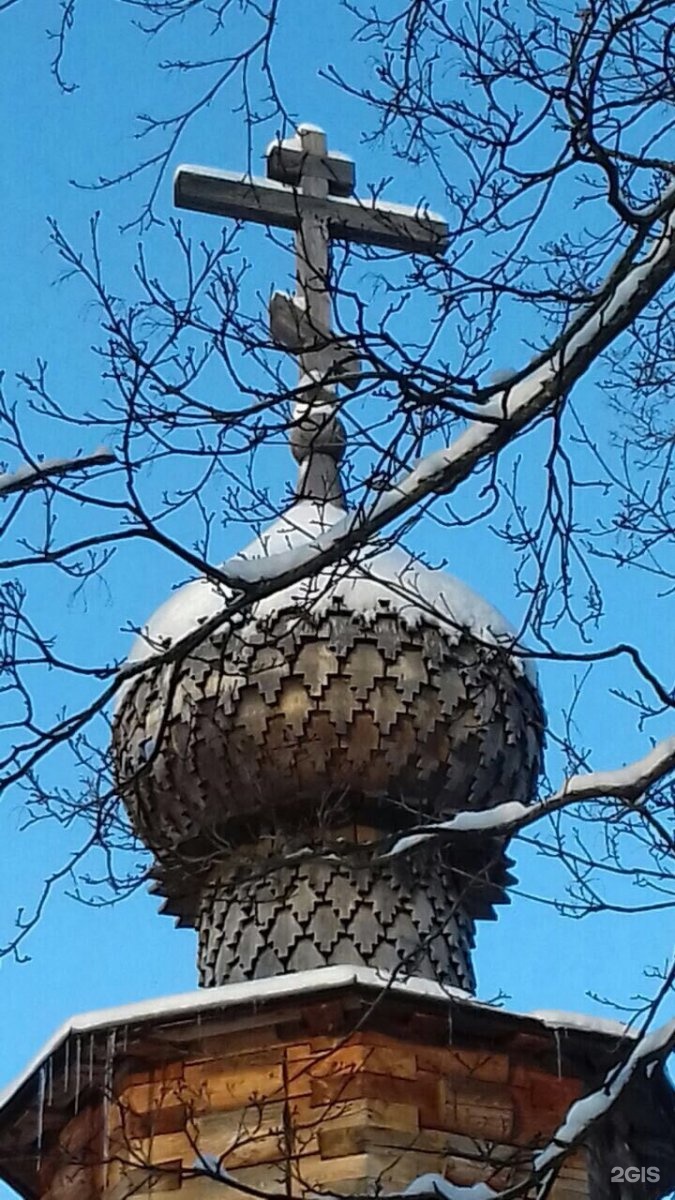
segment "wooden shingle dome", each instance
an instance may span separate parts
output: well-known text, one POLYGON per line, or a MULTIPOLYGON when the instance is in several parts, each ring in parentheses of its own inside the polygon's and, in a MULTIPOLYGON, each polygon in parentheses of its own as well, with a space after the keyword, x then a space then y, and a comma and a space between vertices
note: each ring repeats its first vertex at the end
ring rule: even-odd
MULTIPOLYGON (((210 634, 188 657, 138 675, 126 688, 115 716, 114 739, 118 781, 134 827, 156 856, 158 880, 171 910, 200 928, 202 977, 207 982, 343 961, 369 962, 390 969, 400 960, 400 943, 409 948, 443 922, 451 899, 461 930, 421 973, 471 985, 469 955, 473 916, 489 915, 507 880, 504 856, 493 845, 461 864, 434 850, 374 867, 362 845, 427 819, 532 797, 542 741, 542 716, 536 688, 514 650, 514 635, 499 614, 464 585, 397 550, 369 550, 254 605, 243 624, 210 634), (337 845, 357 847, 356 856, 335 865, 306 852, 337 845), (321 908, 323 935, 304 936, 321 908), (343 913, 360 916, 360 929, 350 933, 343 913), (295 865, 269 871, 291 851, 295 865), (376 913, 371 897, 377 881, 383 894, 376 913), (397 926, 394 935, 382 929, 387 920, 397 926), (283 907, 283 929, 274 934, 283 907), (289 910, 288 886, 296 898, 289 910)), ((201 578, 180 589, 153 617, 130 655, 137 661, 171 645, 227 604, 222 588, 201 578)), ((340 507, 301 501, 242 553, 246 560, 298 547, 344 515, 340 507)))

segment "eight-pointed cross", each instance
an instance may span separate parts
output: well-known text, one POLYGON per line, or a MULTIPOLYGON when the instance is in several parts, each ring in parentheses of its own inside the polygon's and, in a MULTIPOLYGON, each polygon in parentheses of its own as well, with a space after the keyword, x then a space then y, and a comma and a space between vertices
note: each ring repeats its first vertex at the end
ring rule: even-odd
POLYGON ((221 171, 189 166, 178 167, 175 178, 175 203, 180 207, 291 229, 296 233, 296 295, 275 293, 270 300, 271 333, 274 340, 299 358, 301 387, 322 386, 324 381, 355 385, 358 366, 354 350, 331 334, 329 271, 329 245, 331 240, 370 244, 406 253, 440 255, 447 245, 448 228, 442 219, 424 210, 388 204, 371 198, 364 200, 351 198, 355 181, 354 162, 342 154, 328 153, 325 134, 317 126, 300 125, 294 138, 273 142, 267 149, 267 180, 221 171))

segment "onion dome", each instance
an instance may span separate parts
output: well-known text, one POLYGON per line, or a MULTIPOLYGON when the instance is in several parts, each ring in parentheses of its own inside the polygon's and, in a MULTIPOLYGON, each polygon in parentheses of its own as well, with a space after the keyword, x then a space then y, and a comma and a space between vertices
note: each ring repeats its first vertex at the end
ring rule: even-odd
MULTIPOLYGON (((518 656, 514 635, 500 615, 465 585, 395 549, 367 546, 313 577, 256 602, 236 619, 224 616, 229 598, 223 588, 204 578, 182 587, 152 618, 130 657, 149 666, 127 682, 114 719, 114 754, 118 786, 134 828, 154 855, 156 889, 166 897, 165 909, 198 930, 200 982, 208 985, 338 964, 365 965, 473 988, 471 953, 476 918, 492 916, 510 880, 503 844, 493 838, 462 839, 461 853, 427 838, 397 855, 387 848, 399 832, 462 811, 482 811, 505 801, 530 801, 539 765, 543 720, 535 685, 518 656), (152 665, 152 652, 169 648, 202 625, 205 631, 168 664, 152 665)), ((264 576, 274 575, 275 554, 301 550, 345 515, 339 465, 346 445, 335 390, 358 385, 358 348, 332 332, 329 242, 342 236, 415 253, 440 254, 448 230, 440 218, 394 208, 335 207, 334 197, 352 194, 353 164, 328 152, 325 134, 314 126, 300 126, 295 137, 271 146, 266 160, 276 202, 290 208, 296 233, 296 294, 274 293, 269 304, 272 341, 298 359, 299 382, 290 425, 290 448, 300 467, 296 504, 242 553, 243 560, 270 559, 264 576)), ((180 201, 194 208, 193 184, 210 210, 262 220, 259 200, 270 188, 186 168, 176 176, 180 201)))
MULTIPOLYGON (((462 845, 461 857, 434 846, 400 857, 377 856, 369 846, 400 830, 461 811, 485 809, 508 800, 530 801, 539 765, 543 719, 535 685, 516 653, 513 631, 492 607, 451 575, 430 569, 400 549, 374 551, 369 546, 317 575, 256 603, 234 630, 228 621, 179 661, 144 671, 126 685, 114 720, 114 746, 118 783, 135 829, 156 857, 156 889, 167 897, 166 909, 199 930, 201 980, 208 984, 344 962, 396 968, 472 988, 470 955, 475 917, 490 917, 510 879, 500 844, 462 845)), ((199 578, 175 592, 151 619, 129 658, 138 662, 173 644, 224 609, 228 598, 222 586, 199 578)), ((242 553, 244 561, 300 547, 345 515, 341 506, 303 498, 242 553)))

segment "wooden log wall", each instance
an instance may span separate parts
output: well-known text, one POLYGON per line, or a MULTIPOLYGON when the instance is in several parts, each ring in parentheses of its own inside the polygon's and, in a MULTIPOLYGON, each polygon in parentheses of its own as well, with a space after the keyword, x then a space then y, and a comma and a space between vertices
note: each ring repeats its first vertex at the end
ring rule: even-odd
MULTIPOLYGON (((519 1048, 512 1050, 431 1044, 367 1027, 358 1032, 317 1032, 317 1026, 331 1027, 331 1013, 323 1023, 314 1010, 310 1019, 289 1025, 263 1024, 188 1044, 180 1055, 147 1071, 127 1071, 118 1084, 118 1102, 108 1105, 108 1161, 105 1200, 120 1200, 172 1190, 181 1192, 180 1200, 238 1200, 244 1194, 235 1187, 200 1176, 201 1155, 217 1157, 224 1172, 246 1187, 261 1189, 275 1197, 301 1197, 308 1193, 371 1194, 402 1190, 418 1175, 433 1171, 462 1186, 485 1180, 496 1189, 523 1178, 532 1148, 546 1142, 581 1089, 577 1079, 540 1069, 519 1048)), ((588 1194, 583 1154, 569 1158, 553 1190, 551 1200, 580 1200, 588 1194)), ((71 1200, 74 1193, 51 1184, 47 1200, 71 1200)), ((81 1187, 76 1200, 95 1200, 94 1194, 86 1196, 81 1187)))

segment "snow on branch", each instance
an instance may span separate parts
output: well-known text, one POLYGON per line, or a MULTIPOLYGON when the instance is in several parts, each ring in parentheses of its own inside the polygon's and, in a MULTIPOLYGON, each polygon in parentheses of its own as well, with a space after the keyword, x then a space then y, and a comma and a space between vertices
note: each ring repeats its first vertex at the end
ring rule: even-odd
MULTIPOLYGON (((426 495, 451 493, 484 460, 493 456, 517 434, 554 407, 606 347, 631 324, 675 272, 675 191, 664 196, 658 219, 663 219, 662 231, 640 262, 631 262, 625 254, 582 317, 574 319, 553 349, 526 375, 510 387, 505 387, 450 446, 426 456, 405 477, 381 494, 373 504, 348 513, 321 532, 288 549, 252 557, 235 556, 212 574, 220 586, 238 592, 215 612, 170 647, 140 661, 128 662, 99 703, 106 703, 131 677, 180 658, 214 631, 233 628, 251 604, 287 588, 339 561, 346 553, 369 542, 373 536, 414 507, 426 495)), ((522 815, 511 812, 510 821, 517 825, 522 815)), ((529 809, 524 823, 535 819, 529 809)))
POLYGON ((536 1154, 533 1161, 534 1171, 539 1175, 556 1167, 572 1147, 580 1143, 597 1121, 608 1113, 639 1068, 662 1059, 675 1048, 675 1018, 651 1033, 642 1037, 620 1069, 612 1068, 602 1086, 596 1091, 572 1104, 563 1122, 558 1128, 547 1146, 536 1154))
POLYGON ((675 192, 665 193, 658 210, 663 229, 637 263, 624 253, 581 317, 575 317, 547 355, 543 356, 523 378, 498 393, 452 444, 423 458, 416 466, 378 497, 371 507, 350 513, 319 536, 289 551, 246 561, 236 557, 224 567, 222 581, 235 589, 246 589, 272 581, 282 588, 334 561, 347 549, 362 544, 428 495, 450 493, 472 473, 478 463, 492 456, 564 397, 598 357, 640 314, 675 272, 675 192))
POLYGON ((219 585, 239 592, 219 610, 167 649, 141 661, 128 662, 94 704, 61 724, 56 731, 60 739, 75 733, 133 677, 182 657, 217 629, 227 631, 243 621, 250 604, 290 586, 339 561, 347 552, 369 541, 373 535, 414 507, 426 495, 451 493, 481 462, 495 455, 514 436, 552 408, 601 353, 639 315, 675 272, 675 193, 664 197, 659 212, 663 230, 640 262, 623 261, 610 272, 610 285, 599 289, 595 303, 590 303, 582 320, 576 319, 545 358, 512 387, 506 387, 447 449, 430 454, 370 506, 346 515, 320 534, 291 549, 249 559, 235 557, 213 574, 219 585))
POLYGON ((397 839, 382 857, 390 857, 401 854, 426 841, 442 836, 445 840, 468 835, 487 834, 500 837, 508 837, 544 816, 576 802, 590 799, 613 798, 633 804, 643 796, 649 786, 675 768, 675 735, 658 743, 646 756, 627 766, 611 771, 600 771, 571 776, 557 792, 529 806, 518 802, 508 802, 480 812, 461 812, 445 821, 426 826, 419 832, 413 831, 397 839))
MULTIPOLYGON (((565 1117, 545 1147, 535 1153, 527 1178, 497 1192, 486 1183, 476 1183, 470 1186, 457 1185, 434 1173, 426 1173, 413 1180, 403 1192, 394 1194, 398 1198, 416 1197, 428 1200, 509 1200, 530 1193, 533 1184, 538 1181, 546 1182, 560 1166, 571 1149, 584 1142, 598 1121, 608 1114, 638 1071, 643 1069, 648 1071, 650 1064, 663 1060, 675 1047, 675 1018, 639 1040, 622 1066, 611 1068, 601 1087, 571 1105, 565 1117)), ((395 1200, 391 1194, 386 1200, 395 1200)))
POLYGON ((92 453, 71 458, 56 458, 44 460, 33 464, 25 464, 13 473, 0 473, 0 499, 12 494, 27 491, 48 479, 62 477, 69 474, 79 473, 87 469, 104 466, 115 462, 115 454, 101 446, 92 453))
POLYGON ((425 1173, 413 1180, 405 1189, 402 1195, 406 1197, 437 1197, 441 1200, 496 1200, 499 1194, 486 1183, 476 1183, 466 1186, 456 1185, 438 1173, 425 1173))

